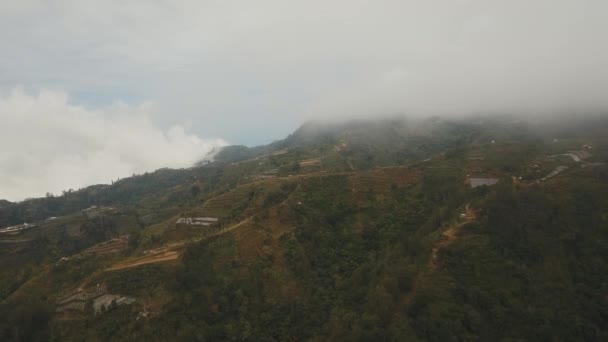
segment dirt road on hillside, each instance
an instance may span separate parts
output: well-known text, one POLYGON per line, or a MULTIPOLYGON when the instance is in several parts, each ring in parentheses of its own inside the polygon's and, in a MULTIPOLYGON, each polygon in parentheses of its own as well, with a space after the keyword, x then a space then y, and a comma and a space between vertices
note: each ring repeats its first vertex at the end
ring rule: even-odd
POLYGON ((112 271, 125 269, 139 266, 147 264, 160 263, 167 263, 176 261, 180 257, 180 252, 176 251, 166 251, 160 253, 139 258, 125 261, 116 264, 107 269, 108 271, 112 271))

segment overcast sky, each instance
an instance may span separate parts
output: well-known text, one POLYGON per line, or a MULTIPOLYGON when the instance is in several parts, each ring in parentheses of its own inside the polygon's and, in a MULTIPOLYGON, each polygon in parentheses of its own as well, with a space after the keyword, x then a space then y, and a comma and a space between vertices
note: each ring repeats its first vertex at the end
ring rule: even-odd
POLYGON ((0 197, 16 200, 101 182, 165 166, 184 167, 203 157, 213 146, 229 143, 258 144, 281 138, 309 118, 363 116, 402 113, 412 115, 453 115, 474 112, 572 113, 608 109, 608 0, 431 0, 417 1, 297 0, 93 1, 16 0, 0 1, 0 197))

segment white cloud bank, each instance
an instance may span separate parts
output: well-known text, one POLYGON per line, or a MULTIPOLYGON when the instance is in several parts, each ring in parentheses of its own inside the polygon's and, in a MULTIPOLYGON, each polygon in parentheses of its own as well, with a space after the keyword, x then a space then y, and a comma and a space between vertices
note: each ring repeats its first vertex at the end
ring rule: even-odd
POLYGON ((118 104, 99 110, 91 110, 70 104, 68 96, 64 93, 44 91, 36 95, 29 95, 19 88, 4 96, 0 96, 0 198, 16 200, 43 195, 47 192, 58 193, 64 190, 102 183, 109 183, 111 180, 164 167, 188 167, 200 160, 215 147, 225 145, 225 141, 218 139, 203 139, 188 133, 183 125, 174 125, 165 132, 154 125, 150 118, 155 111, 154 104, 144 104, 137 106, 118 104))
POLYGON ((261 143, 285 136, 304 120, 315 117, 344 117, 390 113, 454 115, 472 112, 522 112, 526 114, 608 110, 608 19, 608 0, 308 0, 304 1, 260 0, 201 1, 139 0, 128 1, 110 0, 19 0, 0 2, 0 41, 4 42, 0 60, 0 88, 22 84, 32 89, 66 89, 76 102, 95 105, 119 99, 127 102, 152 99, 165 114, 154 118, 164 127, 174 122, 192 121, 192 131, 204 135, 222 136, 241 143, 261 143))

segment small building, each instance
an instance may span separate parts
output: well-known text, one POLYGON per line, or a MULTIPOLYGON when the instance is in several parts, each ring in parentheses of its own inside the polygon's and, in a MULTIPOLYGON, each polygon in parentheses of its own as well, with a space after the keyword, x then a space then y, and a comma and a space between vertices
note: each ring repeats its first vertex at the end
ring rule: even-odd
POLYGON ((187 218, 179 218, 176 222, 176 224, 180 224, 195 225, 209 226, 213 224, 218 222, 219 218, 209 217, 189 217, 187 218))
POLYGON ((7 227, 0 229, 0 233, 15 233, 20 232, 23 230, 30 229, 28 228, 36 227, 36 225, 34 224, 26 223, 21 224, 23 225, 19 225, 7 227))
POLYGON ((109 294, 105 294, 96 298, 93 303, 93 307, 95 314, 99 314, 103 313, 108 310, 120 305, 126 305, 131 304, 135 302, 134 298, 124 296, 109 294))
POLYGON ((496 184, 500 180, 497 178, 481 178, 477 177, 473 178, 469 178, 468 183, 470 184, 471 188, 475 188, 481 186, 491 186, 496 184))
POLYGON ((103 313, 112 307, 116 305, 116 301, 120 296, 108 294, 104 294, 93 301, 93 307, 95 314, 103 313))
POLYGON ((257 175, 253 177, 256 180, 260 180, 273 179, 277 177, 274 175, 257 175))

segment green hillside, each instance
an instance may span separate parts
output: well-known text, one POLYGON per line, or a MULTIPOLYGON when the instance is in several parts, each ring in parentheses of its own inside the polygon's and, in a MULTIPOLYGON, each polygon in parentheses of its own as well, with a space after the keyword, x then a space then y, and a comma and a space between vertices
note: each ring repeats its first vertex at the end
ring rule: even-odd
POLYGON ((600 116, 568 120, 546 120, 539 122, 499 118, 358 121, 332 124, 307 123, 283 140, 257 148, 229 147, 219 152, 215 162, 190 169, 165 169, 124 179, 109 185, 99 185, 59 195, 0 206, 0 228, 28 223, 35 226, 0 233, 0 340, 115 341, 149 340, 346 341, 433 341, 608 340, 608 192, 608 119, 600 116))

